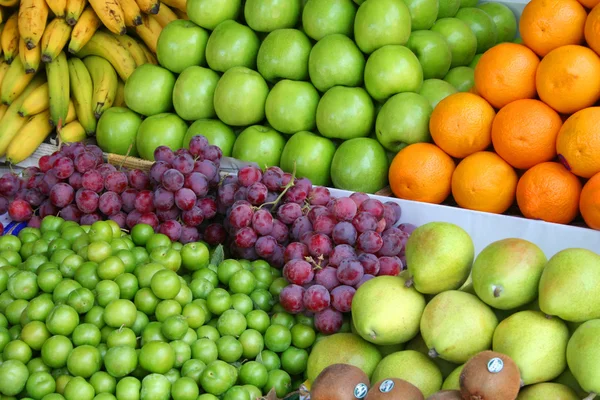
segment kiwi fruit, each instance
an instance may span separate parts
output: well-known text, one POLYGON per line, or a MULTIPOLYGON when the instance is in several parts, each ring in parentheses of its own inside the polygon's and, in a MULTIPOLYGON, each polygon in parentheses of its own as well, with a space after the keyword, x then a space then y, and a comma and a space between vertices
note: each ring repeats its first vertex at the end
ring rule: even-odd
POLYGON ((464 400, 516 400, 521 386, 521 382, 519 368, 511 358, 503 354, 491 351, 484 351, 471 358, 465 365, 462 371, 459 379, 460 385, 460 391, 464 400))
POLYGON ((424 400, 424 397, 421 391, 414 385, 404 380, 395 378, 388 378, 375 383, 366 396, 365 400, 424 400))
POLYGON ((463 400, 463 398, 459 390, 442 390, 427 398, 427 400, 463 400))
POLYGON ((370 382, 369 378, 364 371, 355 366, 347 364, 332 364, 321 371, 317 378, 312 382, 310 392, 311 400, 349 400, 364 399, 370 387, 370 382))

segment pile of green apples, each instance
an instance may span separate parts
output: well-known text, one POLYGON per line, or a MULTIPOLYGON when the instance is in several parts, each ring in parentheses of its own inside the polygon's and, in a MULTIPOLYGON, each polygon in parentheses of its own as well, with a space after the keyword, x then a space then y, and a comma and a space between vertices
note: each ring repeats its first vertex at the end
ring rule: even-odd
POLYGON ((475 65, 483 52, 498 43, 515 40, 517 25, 515 14, 501 3, 477 4, 477 0, 269 0, 188 0, 187 7, 188 20, 176 20, 166 26, 158 39, 157 52, 159 66, 149 64, 138 67, 125 85, 125 101, 131 112, 115 111, 105 114, 98 130, 99 143, 110 150, 124 152, 134 140, 141 158, 151 159, 156 143, 166 144, 174 149, 186 146, 191 136, 201 134, 220 147, 225 155, 264 166, 279 166, 290 172, 295 161, 297 176, 309 178, 316 185, 330 185, 347 190, 373 193, 386 185, 389 159, 408 144, 430 140, 429 117, 436 104, 445 97, 458 91, 467 91, 473 86, 475 65), (121 144, 116 149, 104 138, 103 125, 112 127, 113 134, 121 144), (148 117, 142 122, 128 124, 120 121, 136 119, 136 113, 148 117))
POLYGON ((201 241, 182 245, 154 232, 150 225, 138 224, 126 235, 113 221, 99 221, 89 227, 48 215, 38 228, 25 227, 19 234, 0 236, 0 397, 54 400, 169 400, 249 400, 262 397, 271 391, 281 398, 303 383, 310 349, 317 338, 310 318, 302 315, 296 317, 283 312, 277 301, 281 289, 287 285, 279 271, 263 261, 224 259, 221 246, 212 251, 201 241))

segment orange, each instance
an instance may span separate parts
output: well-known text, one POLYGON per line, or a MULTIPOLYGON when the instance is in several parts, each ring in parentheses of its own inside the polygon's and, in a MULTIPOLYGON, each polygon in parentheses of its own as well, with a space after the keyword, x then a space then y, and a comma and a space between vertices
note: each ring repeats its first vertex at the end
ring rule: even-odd
POLYGON ((593 50, 598 54, 600 54, 600 6, 595 6, 588 15, 586 20, 584 32, 586 41, 589 47, 593 50))
POLYGON ((582 43, 584 38, 584 29, 587 13, 583 6, 577 0, 531 0, 524 8, 519 21, 519 30, 524 44, 540 56, 544 56, 554 49, 566 45, 582 43))
POLYGON ((576 45, 567 45, 556 49, 547 54, 541 61, 536 74, 536 86, 540 99, 560 113, 570 114, 591 106, 600 99, 600 57, 588 48, 576 45))
POLYGON ((390 166, 389 173, 390 188, 396 197, 403 199, 440 204, 450 195, 452 177, 455 167, 454 161, 438 147, 430 143, 417 143, 408 146, 401 150, 394 158, 390 166))
POLYGON ((600 107, 592 107, 580 111, 574 114, 565 121, 557 137, 556 149, 561 161, 569 170, 580 177, 589 178, 600 172, 600 107))
POLYGON ((493 213, 504 213, 513 203, 518 179, 515 170, 499 156, 492 152, 483 151, 472 154, 461 161, 455 169, 452 179, 452 192, 454 199, 460 207, 468 209, 493 213))
POLYGON ((463 158, 478 151, 486 149, 491 143, 491 128, 495 113, 491 105, 483 98, 472 93, 460 92, 451 95, 440 101, 432 113, 429 124, 431 136, 436 144, 449 155, 456 158, 463 158))
POLYGON ((520 169, 527 169, 539 163, 552 160, 556 155, 556 138, 562 125, 562 120, 559 114, 546 104, 538 100, 530 99, 521 99, 508 104, 497 113, 492 126, 492 141, 495 151, 507 162, 514 167, 520 169))
POLYGON ((546 162, 537 165, 525 172, 518 182, 516 196, 518 206, 525 217, 533 219, 538 219, 550 222, 568 224, 577 216, 581 189, 581 183, 577 177, 570 172, 561 164, 554 162, 546 162))
POLYGON ((579 206, 582 217, 588 226, 593 229, 600 230, 600 172, 591 178, 583 187, 581 194, 579 206))
POLYGON ((539 58, 534 52, 523 45, 512 43, 502 43, 491 48, 483 54, 475 68, 475 86, 478 93, 496 108, 501 108, 511 102, 516 100, 536 97, 535 75, 539 64, 539 58))
POLYGON ((585 7, 589 9, 593 9, 596 5, 600 3, 600 0, 579 0, 579 3, 583 5, 585 7))

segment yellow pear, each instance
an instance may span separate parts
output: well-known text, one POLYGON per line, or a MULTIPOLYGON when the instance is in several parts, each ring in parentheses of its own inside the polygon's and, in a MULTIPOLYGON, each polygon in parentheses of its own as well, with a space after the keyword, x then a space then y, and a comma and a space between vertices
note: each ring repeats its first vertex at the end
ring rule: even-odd
POLYGON ((460 390, 460 376, 465 364, 463 364, 459 366, 444 380, 442 387, 442 390, 460 390))
POLYGON ((590 393, 590 399, 592 393, 596 394, 600 393, 600 319, 594 319, 586 322, 579 327, 571 337, 568 343, 566 356, 569 368, 583 390, 590 393))
POLYGON ((516 400, 541 400, 539 399, 548 400, 580 400, 576 393, 570 388, 564 385, 556 383, 538 383, 521 390, 516 400))

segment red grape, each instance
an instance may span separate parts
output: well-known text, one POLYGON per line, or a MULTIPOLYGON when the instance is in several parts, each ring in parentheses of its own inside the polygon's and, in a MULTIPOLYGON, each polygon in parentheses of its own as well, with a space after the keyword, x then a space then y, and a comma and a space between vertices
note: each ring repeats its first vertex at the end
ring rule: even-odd
POLYGON ((45 155, 41 156, 38 162, 39 167, 42 172, 46 172, 52 168, 51 159, 50 160, 50 155, 45 155))
POLYGON ((254 246, 257 240, 257 235, 255 231, 250 227, 245 227, 240 229, 235 233, 234 238, 234 242, 237 247, 246 249, 247 248, 255 247, 254 246))
POLYGON ((104 214, 108 216, 114 215, 114 214, 118 213, 121 209, 122 204, 120 196, 116 193, 111 191, 107 191, 100 196, 98 203, 98 209, 104 214))
POLYGON ((213 223, 208 225, 204 231, 204 239, 208 244, 212 245, 216 245, 222 243, 226 240, 226 232, 222 224, 213 223))
POLYGON ((277 243, 276 239, 269 235, 263 236, 257 239, 255 246, 255 249, 258 256, 266 259, 270 257, 274 254, 277 243))
POLYGON ((68 184, 74 188, 74 190, 79 190, 82 186, 82 177, 83 175, 78 172, 74 172, 69 178, 68 180, 68 184))
POLYGON ((363 284, 369 280, 374 278, 376 276, 368 274, 364 274, 363 277, 357 285, 355 286, 357 290, 363 284))
MULTIPOLYGON (((86 151, 76 156, 74 160, 74 165, 77 171, 82 174, 95 168, 97 164, 97 157, 93 153, 86 151)), ((45 167, 41 170, 47 170, 45 167)), ((41 162, 40 165, 41 168, 41 162)))
POLYGON ((302 312, 305 308, 303 300, 303 297, 305 293, 305 289, 301 286, 292 284, 283 288, 279 295, 279 299, 281 304, 284 309, 290 313, 295 314, 302 312))
POLYGON ((162 176, 167 170, 171 168, 171 164, 168 163, 163 161, 158 161, 154 163, 150 169, 150 179, 154 181, 155 182, 161 182, 162 178, 162 176))
POLYGON ((287 262, 291 260, 303 260, 310 255, 309 254, 308 248, 305 244, 298 242, 293 242, 288 245, 284 253, 284 262, 287 262))
POLYGON ((252 205, 260 205, 266 202, 268 194, 268 189, 262 182, 256 182, 248 187, 246 197, 252 205))
POLYGON ((411 234, 417 227, 413 224, 407 223, 402 223, 404 224, 400 224, 398 228, 404 232, 408 233, 406 234, 411 234))
POLYGON ((326 187, 316 186, 311 189, 309 196, 309 200, 311 205, 316 206, 314 205, 326 206, 331 199, 330 192, 326 187))
POLYGON ((343 260, 348 259, 356 259, 356 254, 354 249, 351 245, 342 244, 335 247, 330 254, 329 259, 329 265, 333 267, 338 267, 343 260))
POLYGON ((361 234, 358 238, 358 245, 359 249, 365 252, 370 253, 375 253, 379 251, 383 245, 383 241, 380 234, 374 231, 366 231, 361 234))
POLYGON ((106 175, 105 180, 105 188, 107 191, 111 191, 119 194, 123 192, 127 188, 128 182, 127 175, 123 172, 119 171, 115 171, 106 175))
POLYGON ((174 206, 175 202, 174 196, 173 192, 170 191, 163 187, 159 187, 154 191, 153 200, 154 206, 157 210, 161 211, 165 211, 170 209, 174 206))
POLYGON ((275 238, 278 243, 286 243, 288 240, 289 234, 289 230, 287 226, 283 223, 280 221, 274 218, 273 223, 273 228, 270 234, 271 236, 275 238))
POLYGON ((5 173, 0 179, 0 194, 7 197, 11 197, 15 195, 19 189, 20 185, 19 179, 15 174, 11 173, 5 173))
POLYGON ((383 244, 378 253, 379 255, 384 256, 395 256, 400 253, 403 249, 403 237, 395 232, 383 231, 382 238, 383 244))
POLYGON ((201 173, 206 176, 209 181, 211 181, 217 177, 218 177, 218 168, 214 162, 207 160, 195 160, 193 172, 197 172, 201 173))
POLYGON ((303 298, 305 306, 308 311, 316 313, 327 309, 330 305, 331 300, 329 291, 325 287, 321 285, 313 285, 306 289, 303 298))
POLYGON ((384 208, 383 203, 376 199, 369 198, 363 202, 359 208, 359 211, 367 212, 373 215, 377 219, 375 220, 380 220, 384 215, 384 208))
POLYGON ((175 156, 172 150, 167 146, 162 145, 157 147, 154 151, 153 155, 155 161, 162 161, 164 162, 171 163, 175 157, 175 156))
POLYGON ((337 333, 341 328, 343 324, 343 315, 339 311, 329 308, 315 314, 314 320, 315 328, 322 333, 327 335, 337 333))
POLYGON ((307 216, 311 223, 315 222, 317 217, 321 215, 331 215, 331 214, 327 208, 328 207, 317 205, 319 206, 313 206, 308 213, 307 216))
POLYGON ((27 191, 24 198, 31 206, 35 208, 39 207, 44 200, 45 198, 39 190, 35 188, 31 188, 33 189, 27 189, 27 191))
POLYGON ((149 179, 148 175, 144 172, 138 169, 135 169, 128 172, 128 180, 131 187, 138 190, 143 190, 148 188, 149 183, 149 179))
POLYGON ((197 197, 203 197, 207 195, 209 190, 209 181, 207 177, 203 174, 199 172, 193 172, 185 177, 185 187, 190 189, 194 192, 197 197))
POLYGON ((158 229, 159 222, 158 218, 154 212, 149 212, 141 215, 138 222, 139 223, 150 225, 155 231, 158 229))
POLYGON ((138 222, 142 214, 138 211, 134 209, 128 214, 126 219, 126 223, 129 228, 133 228, 138 222))
POLYGON ((0 215, 1 215, 5 214, 8 210, 9 202, 7 198, 2 196, 0 196, 0 215))
POLYGON ((375 255, 368 253, 363 253, 358 256, 358 260, 361 264, 363 268, 365 274, 378 275, 380 268, 379 259, 375 255))
POLYGON ((200 156, 209 145, 209 142, 207 138, 201 135, 195 135, 190 139, 189 146, 189 150, 191 154, 195 157, 196 157, 200 156))
POLYGON ((239 229, 250 226, 252 222, 253 214, 252 207, 248 204, 241 203, 233 206, 229 215, 229 221, 234 229, 239 229))
POLYGON ((385 256, 379 258, 380 268, 378 275, 386 275, 397 276, 402 270, 402 261, 397 257, 389 257, 385 256))
POLYGON ((58 214, 58 209, 53 205, 49 199, 47 199, 40 205, 39 210, 39 214, 41 218, 43 218, 48 215, 54 215, 58 214))
POLYGON ((283 276, 291 283, 298 285, 304 285, 311 282, 314 277, 314 273, 311 264, 306 261, 299 259, 289 260, 284 266, 283 269, 283 276))
POLYGON ((252 220, 252 227, 259 235, 263 236, 268 235, 272 232, 273 228, 273 217, 268 211, 263 209, 260 209, 253 213, 252 220))
POLYGON ((109 174, 116 171, 116 167, 114 165, 106 163, 103 163, 98 166, 97 166, 96 170, 102 175, 103 179, 109 174))
POLYGON ((122 205, 122 210, 127 213, 128 213, 135 209, 135 199, 137 195, 137 190, 130 188, 124 191, 121 195, 122 205))
POLYGON ((222 151, 218 146, 210 145, 204 150, 204 158, 213 162, 218 163, 222 159, 223 155, 222 151))
POLYGON ((332 238, 335 244, 347 244, 353 246, 355 245, 357 237, 357 232, 352 223, 345 221, 337 223, 332 232, 332 238))
POLYGON ((341 261, 337 270, 337 277, 339 281, 343 284, 347 285, 352 286, 356 285, 360 280, 364 274, 364 270, 360 261, 351 259, 346 259, 341 261))
POLYGON ((313 228, 316 233, 322 233, 329 236, 332 235, 333 230, 337 223, 337 220, 332 216, 328 214, 324 214, 317 217, 316 218, 312 225, 313 228))
POLYGON ((171 241, 178 241, 181 235, 182 227, 180 223, 174 220, 170 220, 166 221, 159 225, 158 232, 164 234, 169 237, 171 241))
POLYGON ((370 198, 366 193, 356 192, 354 193, 353 193, 348 197, 354 201, 357 207, 360 207, 362 203, 370 198))
POLYGON ((56 207, 61 208, 66 206, 71 203, 74 199, 74 191, 72 187, 65 183, 58 183, 51 188, 49 197, 51 201, 56 207))
POLYGON ((153 193, 149 190, 143 190, 138 192, 134 201, 134 208, 142 214, 148 213, 154 211, 154 197, 153 193))
POLYGON ((120 228, 126 228, 126 219, 127 215, 124 212, 120 211, 119 212, 113 215, 109 216, 109 219, 115 222, 119 225, 120 228))
MULTIPOLYGON (((94 223, 103 220, 102 216, 99 213, 96 212, 88 214, 84 214, 80 216, 80 221, 81 225, 91 225, 94 223)), ((76 214, 79 210, 74 208, 73 213, 69 212, 69 213, 66 212, 67 208, 66 208, 61 211, 61 216, 66 220, 72 220, 76 221, 76 214)))
POLYGON ((192 172, 194 168, 194 160, 191 154, 184 154, 176 155, 171 163, 174 168, 183 174, 188 174, 192 172))
POLYGON ((75 196, 75 200, 76 204, 80 211, 84 213, 91 213, 95 211, 98 207, 99 199, 99 195, 95 192, 91 190, 81 188, 77 191, 75 196))
POLYGON ((183 226, 182 229, 179 241, 183 244, 194 242, 198 241, 200 238, 200 236, 197 228, 189 226, 183 226))
POLYGON ((11 220, 17 222, 21 222, 29 220, 33 215, 33 210, 30 204, 23 200, 13 200, 9 205, 8 209, 8 213, 11 220))
POLYGON ((66 179, 70 177, 73 173, 75 169, 73 162, 70 158, 66 157, 61 157, 54 163, 53 168, 58 179, 66 179))
POLYGON ((102 175, 98 171, 94 170, 89 170, 83 173, 82 180, 82 187, 86 189, 91 190, 99 194, 104 188, 104 183, 102 175))
POLYGON ((280 191, 283 184, 283 171, 278 167, 270 167, 265 170, 262 179, 262 181, 267 187, 269 191, 280 191))
POLYGON ((196 204, 201 210, 204 216, 204 218, 209 220, 211 219, 216 215, 217 211, 217 205, 216 201, 212 198, 205 198, 201 199, 198 199, 196 203, 196 204))
POLYGON ((324 287, 328 290, 331 290, 336 287, 340 285, 340 283, 337 277, 337 270, 332 267, 329 266, 317 271, 315 275, 315 281, 318 285, 322 285, 324 287))
POLYGON ((261 171, 259 168, 252 166, 247 166, 240 169, 237 174, 238 179, 239 183, 243 186, 248 187, 257 182, 261 181, 263 176, 261 171))
POLYGON ((346 197, 342 197, 334 200, 332 206, 332 212, 335 217, 340 221, 352 221, 355 216, 357 212, 357 208, 356 203, 351 199, 346 197))
POLYGON ((192 209, 182 212, 182 220, 184 223, 186 225, 195 227, 201 224, 204 220, 204 215, 202 211, 199 207, 195 206, 192 209))
POLYGON ((288 190, 285 195, 286 202, 301 204, 307 199, 308 195, 309 192, 304 188, 300 186, 293 186, 288 189, 288 190))
POLYGON ((306 216, 301 216, 293 222, 292 226, 289 233, 292 240, 296 241, 300 240, 300 238, 304 233, 313 231, 313 227, 308 217, 306 216))
POLYGON ((163 211, 159 210, 156 210, 156 214, 160 222, 163 222, 171 220, 175 220, 180 217, 181 211, 177 207, 173 206, 171 209, 163 211))
POLYGON ((334 309, 343 313, 350 312, 351 308, 352 300, 356 291, 354 287, 346 285, 342 285, 335 288, 331 291, 331 304, 334 309))

